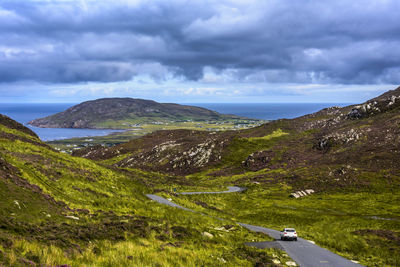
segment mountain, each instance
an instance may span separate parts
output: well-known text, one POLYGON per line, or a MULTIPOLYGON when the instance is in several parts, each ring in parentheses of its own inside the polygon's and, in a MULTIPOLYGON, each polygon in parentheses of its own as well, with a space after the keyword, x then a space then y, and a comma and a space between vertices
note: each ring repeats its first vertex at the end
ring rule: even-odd
POLYGON ((160 123, 179 121, 194 121, 239 119, 240 117, 232 115, 225 115, 203 108, 191 106, 168 103, 164 104, 149 100, 126 98, 105 98, 84 102, 59 113, 43 118, 33 120, 28 123, 34 126, 46 128, 103 128, 122 129, 131 128, 133 125, 143 123, 160 123))

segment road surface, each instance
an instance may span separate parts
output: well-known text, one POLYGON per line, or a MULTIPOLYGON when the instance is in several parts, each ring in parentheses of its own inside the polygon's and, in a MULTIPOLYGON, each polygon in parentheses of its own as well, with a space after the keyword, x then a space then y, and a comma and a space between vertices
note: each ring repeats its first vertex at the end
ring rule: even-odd
POLYGON ((280 241, 280 232, 272 229, 241 223, 238 224, 252 231, 257 232, 261 232, 267 234, 273 238, 279 240, 278 243, 299 266, 312 267, 337 267, 349 267, 362 266, 349 260, 329 251, 314 244, 302 238, 298 238, 298 241, 280 241))
POLYGON ((234 186, 229 186, 227 191, 211 192, 186 192, 176 193, 179 194, 184 195, 201 194, 214 194, 227 193, 240 192, 245 190, 245 188, 234 186))
MULTIPOLYGON (((277 247, 282 247, 288 254, 299 266, 310 267, 355 267, 360 265, 340 256, 299 237, 297 241, 280 241, 280 232, 276 230, 248 224, 238 223, 240 225, 253 232, 261 232, 266 234, 277 240, 276 242, 280 245, 277 247)), ((147 197, 159 203, 173 207, 179 208, 187 211, 194 212, 195 211, 179 205, 159 196, 151 194, 146 194, 147 197)), ((228 187, 229 191, 215 192, 195 192, 179 193, 182 194, 197 194, 224 193, 241 192, 245 188, 235 187, 228 187)))

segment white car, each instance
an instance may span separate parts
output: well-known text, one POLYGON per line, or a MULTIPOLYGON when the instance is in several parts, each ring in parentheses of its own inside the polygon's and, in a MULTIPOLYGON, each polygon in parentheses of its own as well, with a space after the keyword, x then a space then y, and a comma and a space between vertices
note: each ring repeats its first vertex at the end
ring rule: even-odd
POLYGON ((293 228, 284 228, 280 233, 281 240, 292 240, 297 241, 297 233, 295 229, 293 228))

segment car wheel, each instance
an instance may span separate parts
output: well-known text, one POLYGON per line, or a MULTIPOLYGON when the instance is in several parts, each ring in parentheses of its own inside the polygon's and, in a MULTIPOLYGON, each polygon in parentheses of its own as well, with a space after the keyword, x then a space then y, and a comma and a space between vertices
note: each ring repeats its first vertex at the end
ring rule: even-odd
POLYGON ((282 242, 284 239, 283 237, 280 238, 282 242))
POLYGON ((294 241, 297 241, 297 238, 295 238, 294 241))

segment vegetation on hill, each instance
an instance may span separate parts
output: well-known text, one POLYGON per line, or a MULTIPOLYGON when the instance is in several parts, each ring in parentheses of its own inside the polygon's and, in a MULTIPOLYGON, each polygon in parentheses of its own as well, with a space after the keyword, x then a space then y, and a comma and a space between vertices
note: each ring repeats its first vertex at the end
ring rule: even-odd
POLYGON ((285 226, 297 227, 302 235, 340 254, 370 266, 388 265, 395 266, 399 264, 400 212, 398 204, 400 200, 400 87, 362 104, 342 108, 334 107, 291 120, 277 120, 255 128, 240 131, 214 132, 205 133, 193 131, 160 131, 112 148, 96 147, 76 152, 75 154, 120 168, 138 168, 144 171, 156 171, 167 177, 174 177, 170 185, 158 185, 159 190, 169 190, 172 184, 180 190, 198 191, 202 189, 221 189, 231 184, 249 188, 245 193, 233 195, 189 196, 172 197, 176 202, 203 210, 207 207, 210 214, 279 229, 285 226), (299 199, 289 199, 290 192, 312 188, 317 194, 299 199))
POLYGON ((128 129, 141 127, 141 124, 153 124, 160 125, 180 122, 203 121, 210 121, 210 122, 231 120, 236 121, 242 121, 247 119, 232 115, 225 115, 203 108, 198 107, 168 103, 159 103, 149 100, 126 98, 104 98, 91 101, 87 101, 72 107, 62 112, 43 118, 33 120, 28 123, 32 125, 45 128, 77 128, 128 129))
POLYGON ((400 189, 400 88, 361 104, 340 108, 334 107, 291 120, 277 120, 255 128, 238 131, 211 132, 188 130, 158 131, 122 144, 110 147, 97 146, 75 151, 73 156, 61 153, 39 140, 35 134, 4 116, 0 116, 0 246, 0 264, 18 266, 32 264, 53 266, 67 264, 73 266, 96 265, 104 266, 119 265, 186 265, 193 266, 204 265, 263 266, 286 261, 285 253, 271 249, 259 250, 242 245, 247 241, 268 239, 268 237, 253 234, 238 226, 236 222, 249 223, 272 228, 295 227, 300 236, 366 266, 398 266, 400 262, 400 189), (247 187, 245 192, 220 195, 177 195, 174 191, 202 191, 220 190, 232 185, 247 187), (179 204, 209 216, 162 206, 147 199, 145 193, 157 193, 179 204), (316 193, 300 198, 289 198, 290 193, 311 188, 316 193))
MULTIPOLYGON (((268 252, 259 252, 254 249, 245 247, 242 243, 261 238, 237 226, 230 231, 214 230, 225 225, 232 225, 231 220, 221 221, 196 214, 190 214, 168 207, 164 207, 147 199, 143 194, 153 192, 158 178, 138 171, 126 171, 107 167, 87 159, 75 157, 58 152, 39 140, 37 136, 21 125, 1 115, 0 130, 0 265, 11 266, 55 266, 65 264, 72 266, 107 266, 156 265, 169 266, 186 265, 190 266, 207 265, 228 261, 235 265, 250 266, 260 261, 271 262, 272 250, 268 252), (203 235, 204 232, 212 233, 212 238, 203 235)), ((281 257, 286 257, 280 252, 281 257)))

